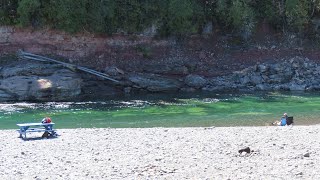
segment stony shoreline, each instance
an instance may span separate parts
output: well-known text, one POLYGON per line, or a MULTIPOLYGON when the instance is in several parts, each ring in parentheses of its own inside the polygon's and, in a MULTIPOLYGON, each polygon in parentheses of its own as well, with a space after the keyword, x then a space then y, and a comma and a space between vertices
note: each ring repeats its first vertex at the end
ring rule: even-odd
POLYGON ((18 137, 18 133, 14 130, 0 130, 1 141, 0 146, 0 179, 7 179, 320 179, 318 168, 320 164, 320 146, 319 141, 320 125, 314 126, 270 127, 222 127, 200 128, 157 128, 135 129, 58 129, 59 137, 52 139, 38 139, 39 134, 31 134, 29 140, 24 141, 18 137), (237 151, 248 146, 251 150, 250 154, 237 151))
POLYGON ((185 74, 181 76, 171 77, 153 73, 125 72, 115 67, 107 68, 104 73, 119 82, 117 84, 102 80, 87 74, 78 72, 58 64, 54 64, 38 63, 26 61, 16 62, 10 65, 0 68, 0 101, 69 101, 83 99, 93 99, 99 97, 107 97, 122 96, 139 93, 162 93, 171 94, 177 92, 187 93, 198 92, 204 92, 245 91, 255 92, 262 91, 290 91, 311 92, 320 90, 320 66, 306 58, 297 57, 277 63, 264 63, 249 67, 245 69, 234 72, 230 75, 214 77, 206 77, 195 74, 185 74))

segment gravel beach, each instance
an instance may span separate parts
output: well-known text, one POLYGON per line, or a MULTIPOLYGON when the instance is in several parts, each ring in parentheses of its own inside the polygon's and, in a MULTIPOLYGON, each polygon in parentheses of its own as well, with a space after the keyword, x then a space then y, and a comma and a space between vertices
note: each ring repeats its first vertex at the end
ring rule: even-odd
POLYGON ((17 130, 0 130, 0 179, 82 179, 320 179, 320 125, 315 126, 257 127, 219 127, 197 128, 154 128, 132 129, 57 129, 59 137, 50 139, 40 139, 41 134, 36 133, 28 134, 29 140, 19 139, 17 130), (250 152, 239 153, 239 149, 250 147, 250 152))

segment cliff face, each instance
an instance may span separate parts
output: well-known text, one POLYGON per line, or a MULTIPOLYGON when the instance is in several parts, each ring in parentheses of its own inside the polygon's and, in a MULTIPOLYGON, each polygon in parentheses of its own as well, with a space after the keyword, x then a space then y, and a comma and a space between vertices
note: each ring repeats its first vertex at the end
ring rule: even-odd
POLYGON ((60 60, 94 69, 103 72, 120 81, 122 84, 113 84, 92 76, 53 65, 42 65, 29 61, 25 62, 12 58, 9 66, 2 66, 0 70, 0 100, 39 100, 44 101, 73 99, 80 97, 92 97, 111 96, 139 91, 148 92, 191 91, 199 90, 212 91, 237 90, 299 90, 320 90, 319 74, 320 69, 318 65, 320 58, 320 51, 315 47, 308 46, 308 40, 302 43, 292 36, 286 42, 275 36, 267 36, 245 43, 234 37, 225 35, 205 37, 194 36, 183 39, 160 39, 144 36, 127 36, 115 35, 110 37, 87 34, 79 34, 73 35, 51 30, 41 30, 35 31, 10 27, 0 27, 0 54, 14 54, 20 49, 33 53, 45 55, 56 58, 60 60))
POLYGON ((276 36, 266 36, 260 33, 258 38, 249 43, 245 43, 236 37, 228 35, 213 35, 209 37, 192 36, 182 40, 178 40, 174 38, 162 39, 157 39, 153 37, 133 35, 127 36, 121 35, 105 36, 86 33, 70 35, 64 32, 45 29, 39 30, 25 29, 21 29, 13 27, 0 27, 0 54, 10 54, 15 53, 20 49, 33 53, 47 55, 62 57, 72 63, 89 67, 99 70, 104 70, 110 67, 115 66, 122 69, 127 72, 142 72, 171 75, 183 76, 187 74, 198 74, 206 76, 213 76, 226 75, 243 68, 267 61, 277 61, 285 57, 291 57, 299 55, 307 56, 312 60, 317 60, 320 52, 308 49, 304 49, 297 45, 296 39, 290 39, 285 43, 276 36))

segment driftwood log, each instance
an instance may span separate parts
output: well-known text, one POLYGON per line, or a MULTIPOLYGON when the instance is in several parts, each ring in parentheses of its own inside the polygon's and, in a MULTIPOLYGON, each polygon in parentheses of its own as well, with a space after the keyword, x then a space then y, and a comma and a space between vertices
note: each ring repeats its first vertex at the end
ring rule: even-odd
POLYGON ((105 79, 112 81, 116 83, 120 83, 119 81, 112 78, 107 75, 107 74, 84 67, 75 65, 68 63, 62 62, 57 60, 42 56, 26 52, 20 50, 18 53, 18 56, 23 59, 35 60, 37 61, 53 63, 61 64, 67 68, 68 68, 74 71, 77 70, 83 71, 97 76, 102 78, 105 79))

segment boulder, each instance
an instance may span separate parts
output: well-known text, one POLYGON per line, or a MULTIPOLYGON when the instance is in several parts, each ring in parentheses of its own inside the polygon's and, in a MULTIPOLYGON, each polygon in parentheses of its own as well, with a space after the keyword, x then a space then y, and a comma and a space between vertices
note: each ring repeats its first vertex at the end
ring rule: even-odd
POLYGON ((262 76, 258 74, 253 74, 255 75, 252 75, 250 79, 251 79, 252 84, 256 84, 254 85, 260 84, 264 81, 263 80, 262 76))
POLYGON ((36 81, 37 77, 33 76, 27 77, 29 76, 13 76, 2 80, 0 83, 1 83, 0 88, 6 92, 13 94, 18 97, 25 96, 25 95, 29 90, 31 85, 36 81))
POLYGON ((142 67, 144 72, 154 74, 175 74, 179 75, 184 74, 188 74, 189 70, 187 66, 186 66, 182 63, 177 63, 175 62, 166 64, 156 63, 155 64, 151 62, 150 63, 145 65, 142 67))
POLYGON ((178 74, 185 75, 189 73, 189 71, 187 67, 185 66, 174 66, 171 71, 170 74, 178 74))
POLYGON ((201 88, 205 86, 207 84, 207 80, 203 77, 198 75, 188 75, 187 77, 186 75, 185 81, 184 81, 186 85, 187 85, 191 87, 197 88, 201 88))
POLYGON ((1 81, 0 89, 6 93, 2 93, 2 98, 9 100, 41 100, 39 101, 46 100, 44 101, 51 100, 58 100, 58 101, 71 99, 74 98, 81 93, 81 79, 74 73, 69 70, 65 69, 60 69, 62 70, 56 71, 52 76, 33 76, 35 75, 27 76, 13 76, 6 78, 1 81))
POLYGON ((157 92, 174 91, 178 90, 182 85, 180 82, 174 79, 169 78, 153 74, 147 74, 140 73, 136 74, 131 74, 128 76, 128 80, 132 82, 136 87, 146 89, 149 91, 153 92, 157 92))
POLYGON ((149 64, 145 65, 142 67, 144 72, 150 73, 161 74, 165 74, 170 72, 171 71, 171 67, 169 65, 155 64, 149 64))
POLYGON ((291 92, 292 91, 304 91, 306 89, 306 85, 304 84, 297 84, 293 83, 288 86, 291 92))
POLYGON ((75 73, 67 69, 62 69, 57 71, 53 74, 54 75, 48 77, 48 80, 52 82, 53 85, 51 90, 52 94, 54 97, 54 99, 60 100, 71 99, 76 97, 81 94, 81 89, 82 79, 75 73))
POLYGON ((257 71, 263 73, 267 72, 269 69, 269 67, 268 66, 264 64, 261 64, 257 66, 257 71))
POLYGON ((14 94, 10 92, 8 92, 4 90, 0 90, 0 101, 9 101, 15 99, 16 99, 15 94, 14 94))
POLYGON ((112 76, 119 76, 125 74, 123 70, 120 69, 115 66, 113 66, 105 68, 104 72, 109 75, 112 76))
POLYGON ((251 81, 249 76, 244 76, 244 77, 240 79, 240 83, 244 85, 249 84, 251 81))
POLYGON ((188 88, 181 88, 180 91, 185 92, 195 92, 196 90, 197 89, 190 87, 186 87, 188 88))
POLYGON ((223 89, 228 90, 236 90, 234 89, 249 90, 253 89, 256 90, 286 90, 294 91, 315 90, 319 89, 320 85, 320 70, 319 66, 315 63, 311 62, 305 58, 296 57, 289 60, 278 62, 280 63, 268 63, 260 64, 247 68, 229 75, 217 78, 212 78, 207 86, 202 89, 209 90, 219 90, 223 89))
POLYGON ((208 22, 208 24, 207 22, 203 28, 202 33, 203 34, 212 34, 213 30, 213 23, 212 22, 208 22))
POLYGON ((255 90, 262 91, 268 91, 272 90, 272 87, 266 84, 258 84, 257 86, 256 84, 255 90))

